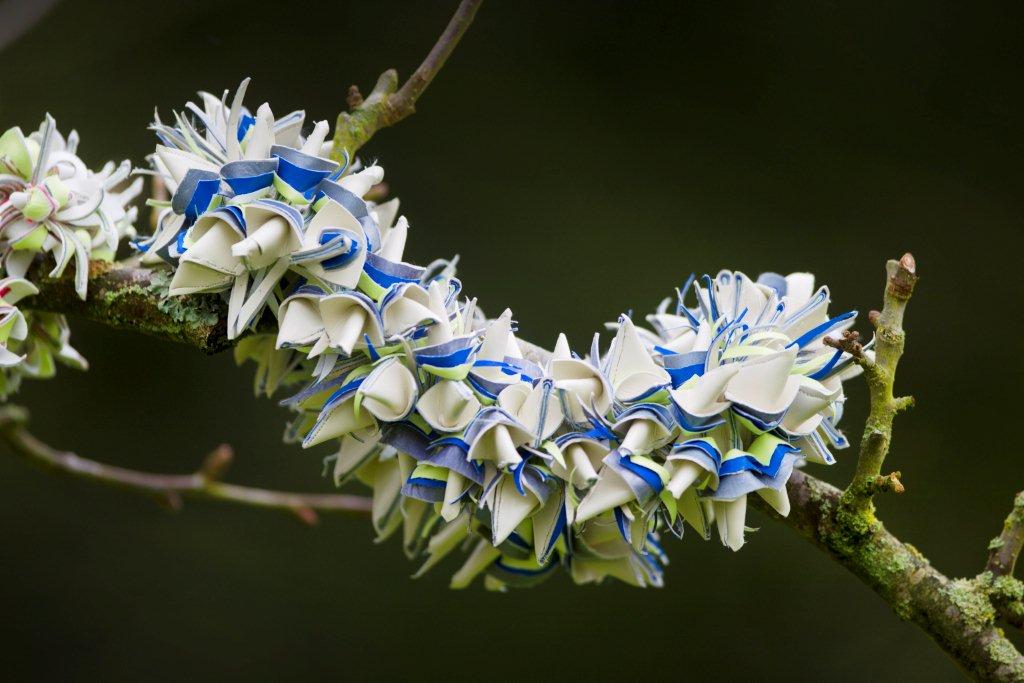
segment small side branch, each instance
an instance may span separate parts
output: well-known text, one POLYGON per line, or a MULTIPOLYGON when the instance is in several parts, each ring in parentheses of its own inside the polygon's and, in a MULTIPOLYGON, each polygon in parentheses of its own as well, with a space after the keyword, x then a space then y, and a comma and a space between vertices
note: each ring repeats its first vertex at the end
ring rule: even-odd
POLYGON ((225 473, 233 457, 229 446, 223 445, 211 453, 201 467, 192 474, 162 474, 143 472, 101 463, 72 453, 59 451, 40 441, 27 431, 28 412, 18 406, 5 406, 0 411, 0 437, 14 453, 42 467, 77 477, 152 496, 172 509, 179 509, 183 497, 214 500, 248 506, 289 512, 306 524, 316 524, 319 513, 348 513, 363 514, 369 512, 371 501, 366 497, 343 494, 316 494, 284 492, 224 483, 219 480, 225 473))
POLYGON ((386 70, 379 78, 370 95, 364 99, 357 87, 351 86, 346 100, 350 111, 339 114, 336 124, 331 157, 339 161, 347 155, 351 156, 374 135, 377 130, 393 125, 414 113, 416 102, 443 66, 473 20, 482 0, 462 0, 445 30, 423 62, 399 89, 397 72, 393 69, 386 70))
POLYGON ((870 409, 861 443, 856 473, 843 498, 844 505, 854 512, 873 515, 872 497, 878 491, 886 488, 896 491, 902 489, 897 475, 881 476, 881 470, 890 447, 893 421, 896 414, 912 405, 913 399, 909 397, 894 397, 893 392, 896 369, 904 349, 905 335, 902 325, 906 306, 911 297, 918 278, 914 257, 908 253, 899 260, 890 260, 887 264, 887 281, 882 312, 871 312, 869 319, 876 329, 875 353, 873 360, 864 353, 856 334, 848 334, 840 341, 829 340, 829 344, 850 352, 864 369, 870 395, 870 409), (887 479, 893 486, 881 486, 887 479))
POLYGON ((989 543, 989 554, 986 569, 995 576, 1013 576, 1016 562, 1024 545, 1024 490, 1016 495, 1012 510, 1005 519, 1001 533, 989 543))

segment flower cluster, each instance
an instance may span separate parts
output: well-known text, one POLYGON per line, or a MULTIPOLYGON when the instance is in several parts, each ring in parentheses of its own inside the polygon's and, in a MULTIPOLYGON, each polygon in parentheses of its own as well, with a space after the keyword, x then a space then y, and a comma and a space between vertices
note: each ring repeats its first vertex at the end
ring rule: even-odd
POLYGON ((602 354, 597 335, 587 356, 574 354, 563 334, 548 358, 523 351, 509 310, 491 321, 462 292, 449 261, 422 267, 402 261, 409 227, 395 200, 379 205, 365 198, 384 171, 328 159, 324 121, 301 138, 302 111, 276 120, 266 103, 252 116, 242 103, 245 82, 231 101, 202 94, 203 106, 188 104, 193 120, 176 114, 174 126, 153 124, 161 142, 150 162, 174 192, 155 235, 138 246, 175 265, 171 293, 223 292, 229 303, 229 335, 240 338, 235 357, 257 362, 256 391, 269 395, 282 385, 305 383, 284 405, 296 412, 285 437, 306 447, 333 442, 338 450, 327 458, 337 485, 356 479, 373 491, 372 523, 381 540, 400 530, 407 555, 425 558, 420 574, 460 547, 469 553, 451 584, 461 588, 483 573, 488 588, 532 585, 563 565, 578 584, 612 577, 637 586, 660 585, 665 556, 659 541, 664 532, 681 536, 686 524, 708 539, 716 526, 722 542, 737 551, 744 542, 747 495, 756 494, 783 515, 789 508, 785 485, 794 467, 806 460, 828 464, 845 441, 836 426, 842 411, 842 381, 858 371, 850 356, 821 341, 851 326, 855 313, 828 318, 829 293, 808 274, 747 276, 730 270, 689 283, 648 318, 651 329, 638 328, 628 315, 618 318, 610 347, 602 354))
POLYGON ((59 277, 74 260, 75 289, 79 297, 86 298, 89 261, 113 260, 122 237, 135 235, 132 226, 138 210, 127 205, 141 192, 142 180, 126 183, 132 167, 126 160, 120 164, 108 163, 98 172, 90 171, 76 154, 79 140, 76 131, 65 137, 57 130, 54 119, 48 114, 37 131, 26 136, 17 126, 0 135, 0 261, 2 265, 0 292, 0 397, 16 391, 22 377, 47 378, 55 373, 55 360, 84 370, 85 360, 68 344, 69 328, 63 315, 20 311, 16 305, 21 298, 37 293, 36 287, 26 279, 32 264, 42 259, 53 261, 49 277, 59 277))
POLYGON ((152 127, 161 142, 150 159, 152 172, 162 177, 173 197, 161 213, 155 235, 135 244, 151 261, 163 259, 176 266, 169 294, 178 295, 205 292, 228 292, 228 337, 234 339, 255 325, 269 304, 275 310, 283 292, 300 279, 325 290, 354 287, 361 276, 364 263, 384 250, 401 251, 405 227, 398 226, 391 246, 383 243, 391 225, 381 216, 393 217, 398 203, 375 208, 361 197, 384 177, 379 166, 357 169, 322 156, 329 127, 326 121, 316 123, 308 138, 301 135, 305 112, 297 111, 276 119, 267 103, 259 107, 254 117, 242 103, 249 80, 243 82, 231 102, 201 92, 203 107, 191 102, 186 105, 194 120, 175 114, 176 126, 165 125, 157 118, 152 127))
MULTIPOLYGON (((384 177, 380 166, 331 157, 327 122, 317 122, 305 137, 303 111, 276 118, 267 103, 252 113, 243 104, 247 80, 231 98, 203 93, 168 125, 157 118, 152 127, 160 141, 145 172, 161 177, 171 194, 169 202, 150 201, 160 210, 154 235, 134 242, 144 261, 171 265, 170 294, 221 293, 228 304, 227 336, 237 340, 236 360, 256 362, 256 393, 270 395, 285 385, 300 388, 282 403, 295 413, 284 437, 307 448, 330 442, 336 449, 326 460, 337 486, 356 479, 373 491, 372 523, 380 540, 400 531, 408 557, 424 559, 418 576, 461 547, 467 554, 451 585, 464 588, 481 574, 488 589, 535 585, 563 566, 577 584, 614 578, 636 586, 661 585, 666 556, 659 542, 667 534, 681 537, 687 525, 707 540, 714 531, 734 551, 744 545, 747 497, 754 493, 783 515, 790 510, 785 485, 795 467, 807 461, 830 464, 845 441, 837 427, 843 405, 842 382, 859 370, 849 355, 822 342, 850 327, 856 313, 828 317, 829 292, 808 274, 746 276, 732 270, 690 281, 639 327, 626 314, 609 326, 615 336, 603 352, 597 334, 587 354, 575 354, 562 334, 550 355, 518 340, 511 311, 489 320, 463 292, 452 262, 439 260, 424 267, 403 260, 410 223, 398 214, 398 199, 379 204, 369 197, 384 177)), ((50 117, 28 137, 15 127, 0 137, 0 364, 0 395, 13 390, 22 376, 49 377, 57 360, 84 368, 85 361, 68 345, 67 323, 60 315, 19 311, 18 301, 38 291, 26 277, 33 262, 52 257, 56 276, 75 260, 76 290, 84 298, 90 259, 111 259, 122 236, 131 235, 135 211, 124 207, 139 192, 139 182, 123 187, 130 168, 111 164, 94 174, 75 155, 78 136, 61 137, 50 117)))

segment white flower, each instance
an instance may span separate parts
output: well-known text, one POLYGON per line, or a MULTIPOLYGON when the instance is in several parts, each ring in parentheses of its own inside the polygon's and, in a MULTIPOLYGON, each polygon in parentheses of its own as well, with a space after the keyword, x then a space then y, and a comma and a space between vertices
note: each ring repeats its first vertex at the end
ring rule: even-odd
POLYGON ((17 127, 9 129, 0 137, 0 251, 6 273, 16 277, 24 277, 37 254, 45 252, 52 254, 55 265, 48 275, 59 277, 73 259, 75 263, 75 290, 82 299, 86 296, 89 260, 113 260, 121 237, 133 234, 132 224, 136 217, 136 209, 126 207, 141 192, 141 178, 121 189, 130 172, 130 164, 126 161, 118 165, 109 162, 99 173, 91 172, 77 156, 78 136, 74 131, 66 139, 60 134, 52 117, 47 115, 38 130, 27 136, 17 127))

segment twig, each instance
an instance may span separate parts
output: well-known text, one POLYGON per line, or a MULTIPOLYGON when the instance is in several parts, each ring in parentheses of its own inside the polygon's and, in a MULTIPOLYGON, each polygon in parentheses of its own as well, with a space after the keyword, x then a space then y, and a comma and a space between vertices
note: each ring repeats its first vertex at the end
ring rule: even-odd
POLYGON ((849 354, 860 364, 864 364, 866 360, 863 347, 859 342, 860 334, 856 331, 848 330, 843 332, 842 338, 838 340, 828 336, 824 337, 823 342, 825 345, 845 352, 849 354))
MULTIPOLYGON (((845 335, 843 341, 830 340, 831 345, 848 350, 864 368, 870 395, 870 409, 860 447, 856 472, 843 497, 844 505, 855 513, 864 513, 873 517, 872 497, 880 488, 881 469, 889 450, 892 437, 892 425, 896 413, 911 406, 914 402, 911 397, 894 397, 893 390, 896 369, 904 348, 905 334, 902 326, 905 308, 917 281, 916 264, 912 255, 907 253, 899 261, 890 260, 887 265, 887 281, 882 312, 872 312, 869 318, 876 328, 876 340, 874 360, 867 358, 854 335, 845 335)), ((897 490, 895 484, 888 490, 897 490)))
POLYGON ((370 95, 364 99, 356 86, 349 88, 347 100, 350 111, 339 114, 336 124, 331 156, 339 161, 347 154, 352 155, 373 136, 377 130, 393 125, 415 112, 416 102, 443 66, 473 20, 482 0, 462 0, 445 30, 422 63, 404 84, 399 89, 397 72, 393 69, 386 70, 379 78, 370 95))
POLYGON ((989 543, 989 554, 986 569, 995 576, 1013 576, 1016 562, 1024 545, 1024 490, 1016 495, 1011 512, 1005 519, 1001 533, 989 543))
POLYGON ((5 406, 0 409, 0 436, 15 453, 38 465, 77 477, 156 497, 164 504, 174 509, 180 508, 181 497, 215 500, 247 506, 285 511, 293 514, 306 524, 316 524, 318 513, 350 513, 361 514, 369 512, 371 501, 366 497, 344 494, 317 494, 284 492, 224 483, 218 480, 225 473, 232 459, 231 447, 223 445, 214 450, 198 470, 190 474, 156 474, 118 467, 83 458, 73 453, 59 451, 40 441, 27 430, 28 412, 18 406, 5 406))

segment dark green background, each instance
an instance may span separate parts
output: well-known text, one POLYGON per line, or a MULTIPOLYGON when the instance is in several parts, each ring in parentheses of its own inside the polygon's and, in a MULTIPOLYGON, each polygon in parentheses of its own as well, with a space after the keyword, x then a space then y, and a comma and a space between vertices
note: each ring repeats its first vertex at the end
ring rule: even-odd
MULTIPOLYGON (((562 329, 581 350, 593 331, 625 309, 649 310, 692 270, 811 270, 832 287, 836 310, 879 306, 885 259, 913 250, 923 276, 906 321, 910 336, 898 387, 917 396, 919 408, 899 420, 890 465, 903 471, 908 493, 880 501, 886 524, 950 575, 976 574, 1024 473, 1017 434, 1021 373, 1021 23, 1014 3, 862 2, 715 3, 501 2, 491 0, 412 118, 372 140, 364 155, 379 157, 413 227, 409 252, 419 262, 459 253, 465 288, 492 314, 511 306, 526 337, 548 345, 562 329)), ((311 530, 282 515, 195 502, 173 516, 143 498, 42 473, 14 459, 0 458, 0 667, 23 678, 162 680, 233 678, 620 680, 739 677, 856 680, 956 679, 960 675, 921 631, 899 621, 871 591, 787 529, 753 513, 751 523, 762 528, 739 555, 692 537, 672 543, 665 590, 572 586, 563 576, 531 591, 500 595, 445 588, 453 563, 417 582, 396 541, 375 546, 366 520, 330 518, 311 530)), ((93 165, 112 157, 141 161, 154 142, 145 128, 155 104, 166 115, 201 89, 221 91, 252 75, 249 106, 269 99, 278 114, 303 106, 311 118, 335 118, 350 82, 368 89, 384 67, 411 72, 441 31, 455 2, 285 2, 111 2, 66 0, 0 55, 0 126, 35 127, 46 110, 83 135, 82 156, 93 165)), ((284 488, 328 490, 319 475, 321 455, 280 444, 285 415, 271 402, 250 397, 251 370, 180 347, 74 321, 74 341, 94 365, 86 376, 63 370, 55 381, 28 385, 19 398, 33 410, 37 432, 55 445, 104 460, 153 470, 188 471, 220 441, 230 441, 239 453, 231 480, 284 488)), ((865 387, 852 382, 846 430, 856 438, 865 412, 865 387)), ((848 481, 856 455, 848 450, 831 471, 813 470, 837 485, 848 481)))

